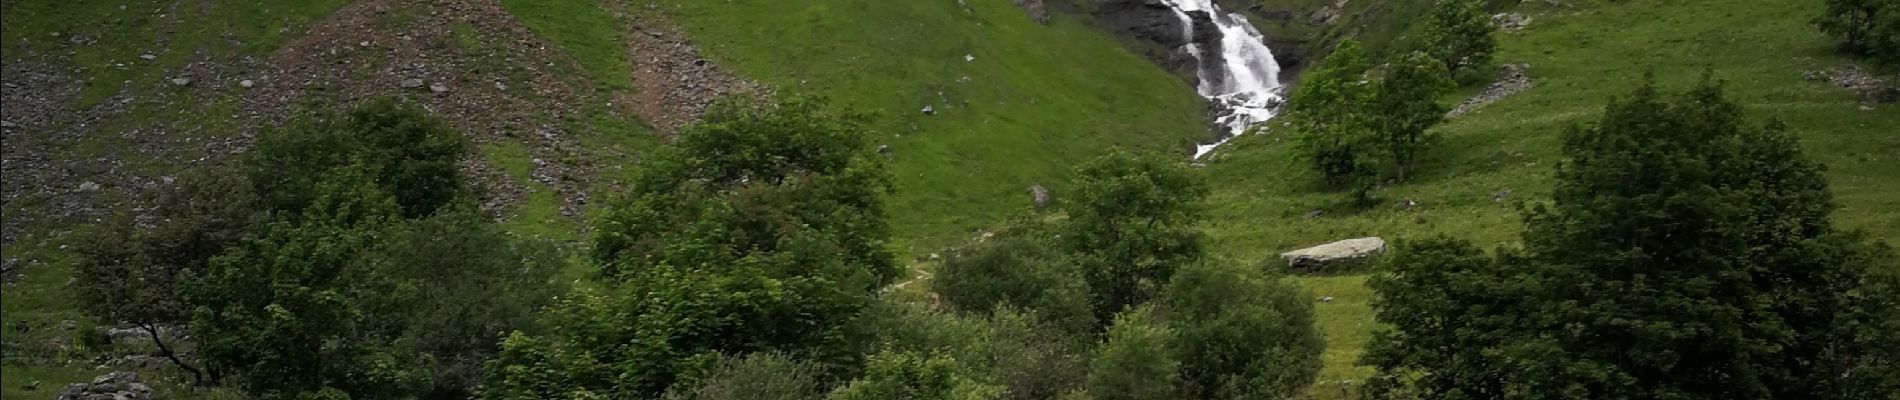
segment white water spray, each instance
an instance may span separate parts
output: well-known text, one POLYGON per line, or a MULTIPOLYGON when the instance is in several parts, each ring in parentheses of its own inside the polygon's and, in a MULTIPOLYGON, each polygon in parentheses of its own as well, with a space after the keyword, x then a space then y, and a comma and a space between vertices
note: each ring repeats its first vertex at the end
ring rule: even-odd
POLYGON ((1200 95, 1215 102, 1218 108, 1216 122, 1227 130, 1215 143, 1196 146, 1194 158, 1198 159, 1220 145, 1245 132, 1249 127, 1272 118, 1283 100, 1280 96, 1279 66, 1260 34, 1242 14, 1225 12, 1211 0, 1161 0, 1171 6, 1182 22, 1189 42, 1184 48, 1199 62, 1197 73, 1200 83, 1197 90, 1200 95), (1219 60, 1210 60, 1199 46, 1192 41, 1195 21, 1190 17, 1190 11, 1201 11, 1209 14, 1219 33, 1219 60))

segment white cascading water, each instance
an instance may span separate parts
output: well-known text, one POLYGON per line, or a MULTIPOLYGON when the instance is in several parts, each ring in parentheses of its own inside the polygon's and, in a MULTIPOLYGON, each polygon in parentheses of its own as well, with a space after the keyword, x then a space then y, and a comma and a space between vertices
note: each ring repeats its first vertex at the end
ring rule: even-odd
POLYGON ((1225 12, 1211 0, 1161 0, 1173 8, 1175 13, 1182 21, 1189 43, 1184 47, 1200 63, 1197 74, 1200 81, 1197 91, 1202 96, 1215 102, 1218 108, 1216 122, 1227 131, 1214 143, 1196 146, 1194 158, 1198 159, 1214 149, 1246 131, 1249 127, 1272 118, 1282 101, 1280 95, 1279 66, 1260 34, 1242 14, 1225 12), (1194 21, 1188 14, 1192 11, 1207 12, 1218 29, 1220 58, 1211 61, 1193 40, 1194 21))

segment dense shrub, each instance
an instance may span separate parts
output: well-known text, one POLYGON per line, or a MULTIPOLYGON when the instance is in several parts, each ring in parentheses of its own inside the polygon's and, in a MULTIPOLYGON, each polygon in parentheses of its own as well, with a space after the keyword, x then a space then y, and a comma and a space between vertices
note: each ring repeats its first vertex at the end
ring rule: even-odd
POLYGON ((1321 367, 1319 356, 1325 346, 1314 326, 1313 307, 1297 286, 1276 276, 1270 277, 1259 270, 1234 264, 1209 261, 1195 264, 1181 270, 1167 288, 1160 310, 1161 318, 1174 328, 1181 378, 1180 390, 1191 397, 1209 399, 1282 399, 1291 397, 1312 383, 1321 367))
POLYGON ((243 241, 227 239, 194 247, 194 254, 220 254, 200 270, 187 270, 185 297, 197 351, 213 377, 228 377, 256 398, 466 398, 479 383, 481 364, 495 353, 502 332, 531 329, 536 310, 558 290, 554 277, 565 260, 550 244, 517 240, 500 231, 488 217, 478 214, 463 188, 457 161, 464 150, 461 138, 411 107, 385 101, 366 105, 339 119, 305 120, 292 124, 297 128, 262 137, 258 150, 247 157, 246 179, 226 179, 215 195, 227 198, 194 200, 197 210, 250 213, 244 189, 259 189, 257 219, 266 221, 243 241))
POLYGON ((315 182, 329 170, 352 164, 362 164, 381 189, 391 194, 399 206, 403 217, 414 218, 423 217, 467 194, 459 171, 459 161, 467 150, 466 140, 413 105, 385 99, 370 102, 341 115, 321 113, 300 118, 283 131, 261 137, 247 159, 249 175, 266 209, 295 213, 314 199, 315 182))
POLYGON ((458 206, 426 219, 406 223, 389 231, 374 259, 372 285, 380 296, 364 299, 373 302, 369 312, 378 333, 393 338, 399 352, 423 355, 431 386, 423 397, 435 399, 464 399, 480 384, 482 363, 494 355, 501 338, 510 330, 536 331, 537 312, 557 294, 562 284, 556 277, 566 265, 565 258, 551 242, 512 238, 490 219, 466 206, 458 206))
POLYGON ((917 353, 897 351, 886 351, 870 356, 865 376, 847 384, 830 394, 828 400, 874 400, 897 399, 930 400, 976 400, 989 398, 994 395, 996 388, 978 384, 959 374, 954 359, 943 356, 924 356, 917 353))
POLYGON ((803 98, 767 104, 721 103, 650 160, 624 198, 614 204, 598 228, 593 257, 606 281, 604 290, 575 292, 555 310, 546 335, 515 335, 504 342, 503 356, 489 367, 489 387, 483 396, 493 399, 535 399, 586 394, 618 398, 657 397, 682 378, 688 378, 707 357, 775 350, 823 365, 826 379, 858 366, 860 354, 850 333, 860 312, 898 271, 885 248, 888 235, 880 196, 889 189, 882 167, 864 146, 864 132, 854 119, 826 113, 821 103, 803 98))
POLYGON ((1078 333, 1092 331, 1095 325, 1087 290, 1079 266, 1068 258, 1065 252, 1053 243, 1056 239, 1048 226, 1030 223, 1019 223, 984 242, 950 253, 930 280, 931 288, 949 305, 963 312, 987 313, 1000 306, 1026 310, 1067 330, 1078 333))
POLYGON ((698 384, 688 389, 677 385, 663 397, 669 400, 815 400, 823 398, 823 391, 817 376, 821 367, 777 353, 764 352, 740 357, 718 356, 707 374, 694 380, 698 384))
POLYGON ((1155 400, 1180 398, 1182 393, 1175 387, 1183 364, 1178 357, 1176 331, 1156 319, 1152 308, 1137 308, 1118 315, 1108 332, 1106 343, 1096 350, 1090 362, 1087 391, 1091 398, 1101 400, 1155 400))

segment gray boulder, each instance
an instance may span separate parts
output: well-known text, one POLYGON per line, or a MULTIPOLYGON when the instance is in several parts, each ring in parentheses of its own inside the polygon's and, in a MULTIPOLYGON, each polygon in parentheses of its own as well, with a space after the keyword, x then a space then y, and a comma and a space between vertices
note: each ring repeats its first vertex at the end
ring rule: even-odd
POLYGON ((1281 257, 1292 270, 1311 273, 1324 272, 1361 262, 1386 250, 1386 244, 1380 237, 1367 237, 1363 238, 1348 239, 1298 250, 1282 253, 1281 257))
POLYGON ((1050 191, 1042 185, 1036 184, 1038 185, 1032 185, 1029 189, 1034 207, 1039 210, 1047 207, 1051 201, 1050 191))
POLYGON ((54 400, 152 400, 152 388, 142 382, 135 372, 117 371, 100 376, 88 383, 73 383, 55 394, 54 400))

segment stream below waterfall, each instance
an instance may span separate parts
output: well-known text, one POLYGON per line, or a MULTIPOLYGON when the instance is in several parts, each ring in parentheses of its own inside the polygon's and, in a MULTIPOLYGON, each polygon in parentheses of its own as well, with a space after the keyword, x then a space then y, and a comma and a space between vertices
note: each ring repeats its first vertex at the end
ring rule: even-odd
POLYGON ((1215 122, 1225 130, 1213 143, 1197 145, 1193 157, 1198 159, 1255 125, 1266 121, 1274 116, 1283 101, 1280 93, 1279 66, 1260 34, 1243 14, 1223 11, 1213 0, 1161 0, 1171 7, 1183 24, 1188 43, 1184 49, 1197 60, 1198 93, 1215 105, 1215 122), (1194 40, 1195 21, 1190 12, 1206 12, 1217 28, 1218 39, 1213 42, 1218 48, 1208 50, 1194 40))

